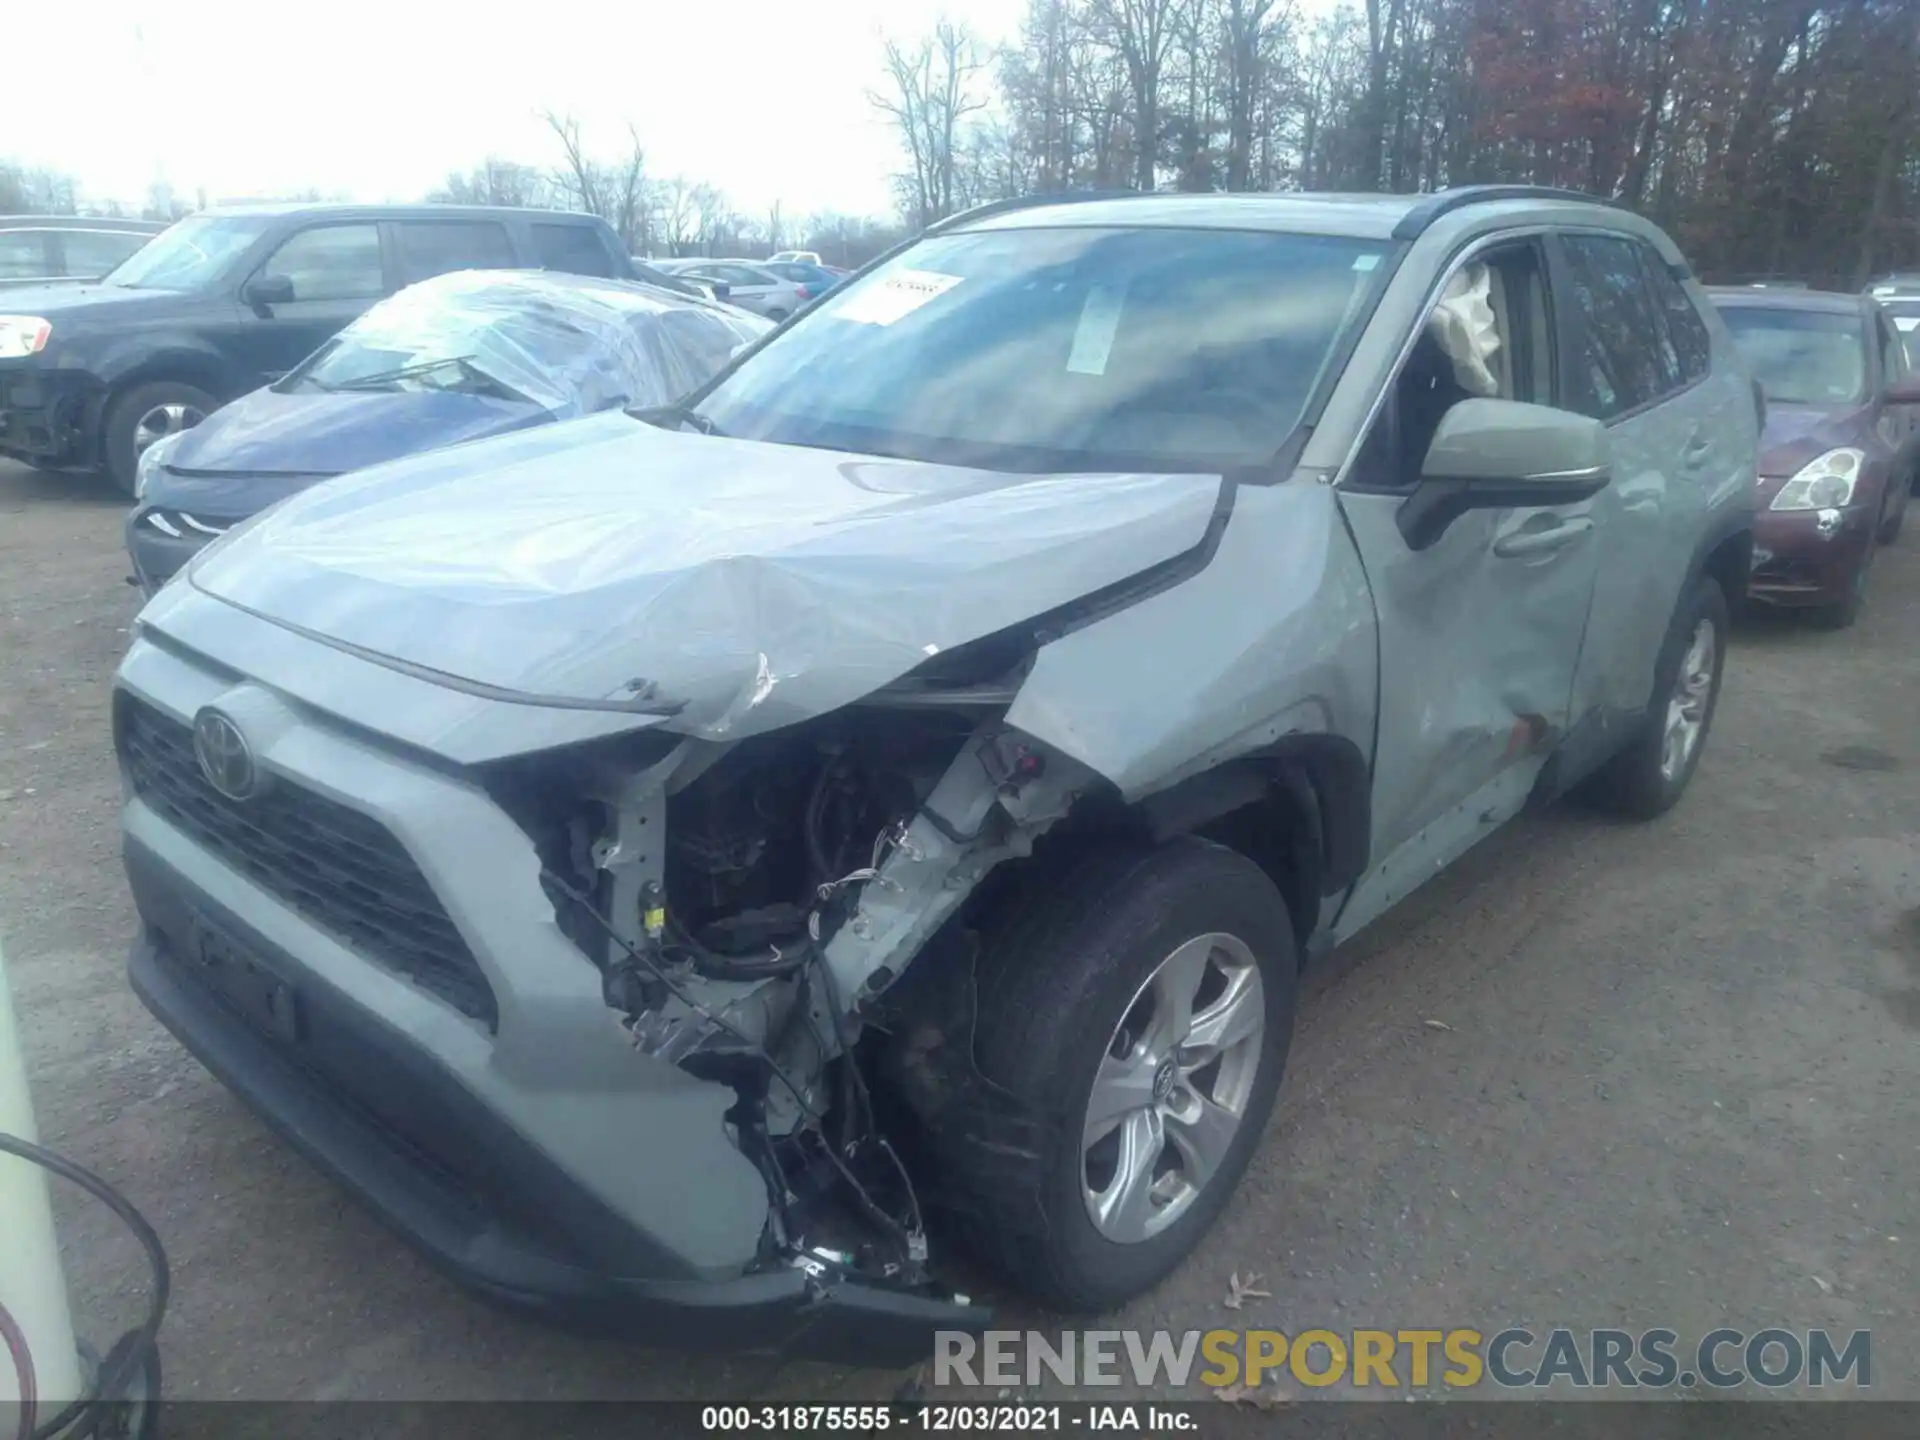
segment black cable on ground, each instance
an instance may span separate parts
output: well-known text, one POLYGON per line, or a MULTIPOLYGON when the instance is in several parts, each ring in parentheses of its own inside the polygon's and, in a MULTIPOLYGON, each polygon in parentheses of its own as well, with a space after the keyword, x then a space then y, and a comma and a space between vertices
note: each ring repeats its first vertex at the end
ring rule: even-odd
POLYGON ((11 1154, 74 1184, 112 1210, 127 1226, 146 1253, 153 1276, 146 1321, 117 1340, 100 1367, 89 1390, 30 1432, 29 1440, 52 1440, 84 1419, 87 1425, 71 1432, 74 1439, 92 1433, 111 1401, 105 1397, 123 1395, 149 1356, 157 1356, 157 1340, 170 1294, 170 1272, 162 1241, 146 1219, 119 1190, 94 1173, 37 1144, 0 1131, 0 1153, 11 1154))

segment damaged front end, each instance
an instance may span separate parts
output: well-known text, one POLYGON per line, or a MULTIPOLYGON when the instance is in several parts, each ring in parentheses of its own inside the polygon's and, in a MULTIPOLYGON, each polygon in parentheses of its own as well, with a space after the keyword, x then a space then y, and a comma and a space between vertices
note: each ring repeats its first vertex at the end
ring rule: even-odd
MULTIPOLYGON (((187 735, 209 705, 234 723, 291 796, 310 792, 377 825, 422 873, 406 904, 346 933, 305 911, 307 876, 263 888, 251 855, 212 865, 196 839, 137 795, 125 820, 143 918, 177 950, 191 942, 190 908, 221 908, 237 942, 272 958, 276 945, 302 994, 341 993, 341 1021, 372 1032, 365 1046, 309 1073, 373 1111, 428 1157, 494 1123, 505 1144, 472 1147, 482 1190, 598 1283, 671 1291, 667 1310, 756 1308, 720 1343, 842 1359, 925 1355, 934 1331, 985 1323, 933 1282, 915 1153, 920 1097, 881 1080, 925 999, 901 978, 966 973, 928 948, 963 935, 1025 855, 1091 791, 1118 793, 1108 766, 1067 752, 1088 739, 1056 715, 1011 725, 1011 707, 1043 674, 1065 624, 1185 574, 1224 523, 1223 481, 1200 473, 1020 475, 689 435, 604 416, 374 468, 295 498, 215 548, 148 606, 120 679, 187 735), (446 911, 439 935, 499 1004, 491 1033, 421 989, 380 944, 427 907, 446 911), (432 1067, 459 1118, 394 1115, 400 1088, 362 1082, 374 1051, 432 1067), (588 1235, 522 1182, 543 1163, 592 1217, 588 1235)), ((209 1053, 224 1022, 152 982, 141 993, 178 1035, 209 1053)), ((275 1097, 217 1056, 208 1063, 275 1119, 275 1097)), ((368 1180, 343 1176, 432 1250, 436 1244, 368 1180)), ((470 1278, 478 1248, 464 1241, 437 1247, 470 1278)), ((308 1151, 341 1173, 345 1142, 308 1151)))
POLYGON ((743 740, 723 743, 650 731, 487 767, 488 791, 533 839, 558 925, 600 970, 604 999, 639 1051, 734 1092, 727 1133, 767 1185, 763 1264, 799 1268, 824 1287, 846 1280, 933 1298, 948 1294, 935 1281, 910 1149, 893 1130, 901 1107, 872 1073, 890 1009, 879 1002, 1003 860, 1022 856, 1100 780, 1091 770, 1004 723, 1019 675, 967 676, 970 656, 955 655, 825 716, 743 740))

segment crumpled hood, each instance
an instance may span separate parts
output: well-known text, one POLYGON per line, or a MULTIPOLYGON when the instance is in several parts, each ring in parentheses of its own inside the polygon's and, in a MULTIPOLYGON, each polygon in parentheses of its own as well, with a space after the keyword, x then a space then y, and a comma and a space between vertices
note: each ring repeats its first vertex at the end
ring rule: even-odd
POLYGON ((528 402, 449 392, 354 392, 282 394, 265 387, 227 404, 180 437, 148 482, 145 503, 231 520, 244 518, 315 481, 429 449, 497 435, 546 420, 545 412, 528 402))
POLYGON ((205 553, 190 572, 195 588, 279 623, 457 682, 553 703, 676 705, 672 727, 718 739, 766 731, 852 702, 937 654, 1065 605, 1193 549, 1204 538, 1224 482, 1200 475, 1012 475, 665 431, 614 412, 412 457, 345 477, 296 497, 205 553))

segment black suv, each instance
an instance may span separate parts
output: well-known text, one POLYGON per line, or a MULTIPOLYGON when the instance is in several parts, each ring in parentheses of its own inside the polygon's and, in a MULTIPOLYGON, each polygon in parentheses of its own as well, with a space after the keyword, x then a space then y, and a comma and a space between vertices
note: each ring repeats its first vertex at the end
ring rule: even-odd
POLYGON ((139 452, 154 439, 193 424, 219 405, 284 373, 378 300, 409 284, 447 271, 474 268, 537 268, 652 282, 683 291, 686 284, 635 265, 608 224, 594 216, 507 208, 305 205, 228 207, 201 212, 174 224, 98 282, 9 290, 0 315, 0 454, 50 469, 105 470, 128 495, 133 491, 139 452))

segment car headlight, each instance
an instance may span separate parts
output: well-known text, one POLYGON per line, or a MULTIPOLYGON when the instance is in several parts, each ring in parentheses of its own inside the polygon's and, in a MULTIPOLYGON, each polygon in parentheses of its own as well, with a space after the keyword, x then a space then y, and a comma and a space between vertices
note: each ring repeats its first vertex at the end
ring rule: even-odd
POLYGON ((52 327, 49 321, 40 317, 17 315, 0 315, 0 358, 21 358, 41 352, 50 339, 52 327))
POLYGON ((1823 454, 1800 469, 1782 488, 1769 506, 1773 511, 1787 511, 1843 508, 1849 504, 1864 461, 1864 452, 1854 448, 1836 448, 1823 454))
POLYGON ((183 432, 175 432, 152 442, 140 454, 137 462, 134 495, 136 501, 144 499, 150 477, 159 465, 164 464, 166 454, 170 452, 183 432))

